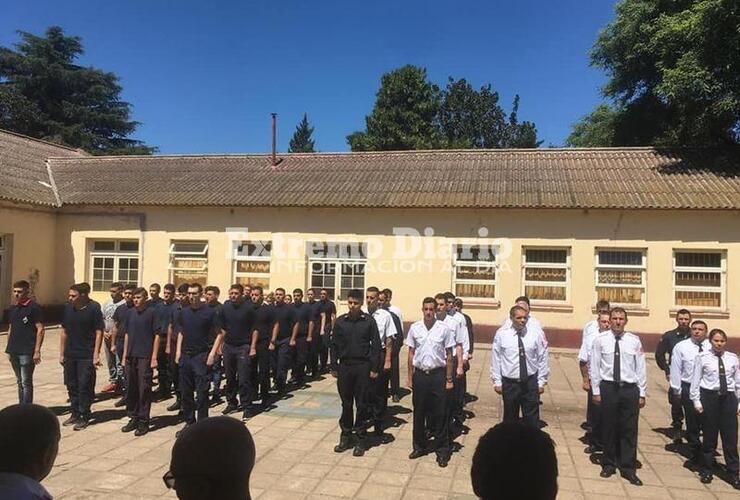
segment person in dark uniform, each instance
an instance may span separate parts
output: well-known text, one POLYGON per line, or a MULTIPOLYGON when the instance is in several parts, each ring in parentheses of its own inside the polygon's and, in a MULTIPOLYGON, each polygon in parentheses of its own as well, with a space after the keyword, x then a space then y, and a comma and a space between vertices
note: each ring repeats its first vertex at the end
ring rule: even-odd
POLYGON ((86 292, 87 288, 78 284, 71 286, 68 293, 69 304, 65 307, 60 338, 60 363, 63 367, 64 379, 71 406, 71 416, 63 422, 64 426, 74 425, 74 430, 82 430, 88 426, 91 415, 91 405, 94 397, 95 377, 95 368, 100 365, 100 354, 104 325, 101 309, 93 304, 86 292))
POLYGON ((227 405, 222 413, 226 415, 238 410, 241 404, 244 418, 250 417, 253 385, 251 378, 252 370, 250 352, 252 335, 256 314, 251 300, 245 301, 242 284, 232 284, 229 290, 229 300, 224 303, 222 310, 222 326, 225 333, 222 349, 224 368, 226 376, 226 391, 227 405))
POLYGON ((167 351, 167 333, 172 316, 177 306, 175 299, 175 288, 173 284, 169 283, 164 286, 162 300, 157 304, 155 309, 158 323, 157 330, 160 336, 159 349, 157 360, 157 376, 158 380, 157 399, 162 400, 169 398, 172 390, 173 377, 170 371, 169 357, 167 351))
MULTIPOLYGON (((211 377, 210 382, 212 386, 212 395, 211 404, 218 404, 222 402, 221 395, 221 380, 223 376, 223 370, 222 355, 220 349, 216 354, 215 360, 211 370, 211 377)), ((219 301, 220 289, 216 286, 205 286, 204 291, 205 302, 208 306, 214 308, 220 320, 221 318, 223 304, 219 301)), ((213 346, 214 336, 209 344, 209 348, 213 346)))
POLYGON ((391 307, 390 299, 392 292, 386 288, 379 293, 378 298, 378 306, 382 309, 388 311, 392 318, 397 334, 393 337, 391 359, 391 369, 389 375, 390 388, 389 393, 393 402, 400 402, 400 377, 399 354, 404 341, 403 326, 402 319, 394 310, 398 311, 399 308, 391 307))
POLYGON ((270 352, 269 348, 275 323, 275 314, 274 307, 263 302, 263 289, 256 284, 252 288, 251 295, 252 302, 255 309, 255 320, 250 351, 250 357, 252 357, 252 378, 258 388, 258 394, 262 407, 267 407, 270 403, 269 391, 270 387, 270 352))
MULTIPOLYGON (((467 330, 469 350, 468 355, 468 359, 464 361, 464 371, 467 372, 470 368, 470 363, 473 357, 474 347, 474 326, 470 316, 463 312, 464 304, 462 298, 455 298, 454 305, 455 310, 461 314, 465 320, 467 330)), ((470 395, 467 390, 467 380, 466 376, 463 380, 462 398, 463 407, 467 404, 470 395)))
POLYGON ((313 378, 318 377, 319 355, 317 347, 320 339, 321 318, 321 314, 319 310, 320 303, 315 298, 315 289, 309 288, 306 292, 306 303, 309 307, 311 311, 312 319, 314 326, 311 336, 307 338, 308 347, 307 364, 307 376, 313 378))
POLYGON ((176 398, 175 402, 166 408, 167 411, 181 411, 181 394, 179 386, 180 382, 179 369, 179 365, 176 360, 177 346, 177 342, 179 331, 179 326, 175 321, 181 311, 189 305, 188 290, 190 285, 187 283, 182 283, 177 287, 176 296, 176 304, 171 310, 171 314, 167 319, 168 323, 167 334, 167 342, 166 351, 169 357, 169 362, 170 375, 172 379, 174 391, 176 398))
POLYGON ((292 305, 285 302, 285 298, 286 294, 284 288, 277 288, 274 293, 275 297, 274 314, 275 312, 275 323, 269 347, 275 374, 275 387, 280 398, 285 394, 286 390, 287 373, 290 366, 291 357, 290 346, 291 339, 297 336, 299 325, 296 320, 296 313, 295 309, 292 305))
POLYGON ((321 288, 319 295, 319 304, 318 308, 321 322, 319 329, 319 336, 313 341, 318 342, 316 348, 318 353, 320 368, 320 373, 326 373, 328 366, 327 364, 331 334, 336 318, 336 307, 333 301, 329 300, 328 289, 321 288))
POLYGON ((427 443, 426 430, 430 427, 435 438, 437 460, 439 467, 446 467, 449 461, 450 445, 445 408, 447 396, 445 392, 453 390, 453 374, 452 351, 456 345, 454 332, 436 318, 436 300, 427 296, 422 303, 423 320, 415 322, 410 328, 405 342, 408 347, 408 386, 412 391, 413 413, 413 451, 408 457, 413 460, 426 454, 427 443))
POLYGON ((16 303, 8 310, 9 326, 6 349, 12 367, 14 371, 18 388, 19 404, 33 404, 33 375, 35 366, 41 362, 41 349, 44 337, 44 329, 42 321, 42 311, 40 307, 30 296, 30 285, 28 281, 22 280, 13 283, 13 295, 16 303))
POLYGON ((700 473, 700 481, 706 484, 711 482, 718 435, 721 435, 726 469, 731 477, 730 481, 735 490, 740 490, 740 484, 738 450, 738 423, 737 418, 740 414, 738 402, 740 398, 740 365, 736 354, 726 351, 727 336, 725 332, 719 329, 713 329, 709 335, 712 348, 699 354, 694 363, 694 370, 690 387, 690 395, 696 411, 704 417, 702 456, 702 465, 700 473))
POLYGON ((183 415, 185 419, 185 428, 195 423, 197 414, 197 421, 208 417, 208 401, 209 371, 214 363, 215 357, 223 339, 223 334, 219 320, 219 316, 214 308, 203 305, 201 301, 203 291, 200 284, 194 283, 188 287, 188 297, 189 305, 181 310, 177 316, 176 323, 179 327, 176 360, 179 365, 180 373, 180 387, 183 415), (210 338, 217 331, 213 345, 209 350, 210 338), (197 394, 197 399, 192 398, 194 390, 197 394))
POLYGON ((299 387, 305 385, 305 373, 308 355, 309 346, 312 340, 314 327, 314 315, 313 308, 308 304, 303 302, 303 291, 299 288, 293 289, 293 302, 292 306, 295 311, 295 319, 298 327, 295 331, 295 335, 291 337, 290 344, 294 354, 292 376, 296 383, 299 387))
POLYGON ((356 439, 353 456, 363 456, 366 449, 366 435, 369 413, 367 392, 370 380, 376 378, 381 367, 381 341, 376 322, 372 317, 361 310, 362 302, 362 291, 354 289, 349 291, 347 301, 349 312, 336 319, 330 345, 331 355, 331 375, 337 379, 337 386, 342 405, 342 413, 339 421, 341 432, 339 444, 335 446, 334 451, 340 453, 351 447, 353 434, 356 439), (357 408, 355 414, 353 406, 357 408))
POLYGON ((594 403, 601 406, 602 445, 604 450, 601 462, 602 468, 600 477, 607 478, 614 474, 619 466, 621 476, 634 485, 641 486, 642 482, 636 474, 638 428, 639 410, 644 407, 647 382, 645 356, 639 336, 626 332, 627 314, 623 308, 616 307, 610 310, 610 330, 601 334, 594 339, 590 361, 590 377, 594 403))
POLYGON ((124 303, 117 307, 113 315, 113 324, 111 340, 111 351, 116 355, 118 374, 118 381, 117 386, 122 395, 120 399, 114 403, 114 407, 122 407, 126 405, 126 374, 122 364, 125 325, 125 321, 128 315, 127 313, 134 308, 133 297, 133 292, 137 287, 132 284, 125 284, 123 292, 124 303))
POLYGON ((149 299, 150 305, 157 305, 164 299, 160 296, 161 288, 160 284, 155 282, 150 285, 149 290, 149 299))
MULTIPOLYGON (((670 382, 670 376, 671 356, 674 348, 677 343, 690 337, 691 331, 690 326, 692 317, 690 312, 686 309, 681 309, 676 314, 676 320, 677 326, 675 329, 665 332, 662 336, 656 347, 655 358, 660 369, 665 372, 666 380, 670 382)), ((679 401, 672 397, 670 387, 668 393, 668 401, 671 407, 671 415, 672 419, 671 426, 673 433, 674 442, 681 443, 681 431, 684 417, 683 412, 683 408, 679 401)))
POLYGON ((126 410, 131 420, 122 428, 123 432, 135 431, 136 436, 148 434, 152 399, 152 383, 153 371, 157 364, 157 357, 160 342, 158 312, 156 306, 147 302, 148 292, 143 288, 138 288, 133 291, 134 308, 128 311, 125 323, 122 363, 127 373, 128 386, 126 410))

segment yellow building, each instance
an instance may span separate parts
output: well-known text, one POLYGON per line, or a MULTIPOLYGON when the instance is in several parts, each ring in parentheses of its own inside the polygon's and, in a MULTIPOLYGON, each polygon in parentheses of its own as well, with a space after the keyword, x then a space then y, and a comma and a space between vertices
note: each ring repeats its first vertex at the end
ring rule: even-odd
POLYGON ((105 299, 110 282, 201 282, 227 289, 231 282, 259 283, 268 288, 325 287, 335 296, 340 311, 349 288, 390 287, 408 322, 419 318, 422 297, 450 289, 465 300, 465 310, 479 326, 477 340, 487 339, 517 296, 527 294, 553 345, 569 345, 580 341, 580 328, 591 318, 597 297, 628 308, 631 329, 649 337, 673 327, 675 311, 683 307, 739 338, 740 296, 732 285, 740 276, 740 150, 630 148, 286 154, 274 165, 269 155, 190 155, 142 157, 97 157, 6 132, 0 132, 0 298, 7 306, 11 281, 30 278, 41 304, 60 304, 71 282, 90 281, 95 299, 105 299))

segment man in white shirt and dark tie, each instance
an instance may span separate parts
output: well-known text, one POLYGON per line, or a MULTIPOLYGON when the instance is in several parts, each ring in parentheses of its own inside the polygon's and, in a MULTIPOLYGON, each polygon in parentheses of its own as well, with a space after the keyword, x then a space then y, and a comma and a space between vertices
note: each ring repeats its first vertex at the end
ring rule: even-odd
MULTIPOLYGON (((701 416, 694 411, 693 404, 690 398, 690 387, 693 374, 695 361, 698 355, 711 349, 711 345, 707 339, 708 326, 704 321, 696 320, 691 323, 691 337, 677 343, 672 350, 670 370, 670 385, 673 399, 679 401, 683 408, 686 421, 686 440, 692 449, 693 455, 690 460, 696 465, 700 459, 700 449, 701 416)), ((676 436, 679 443, 681 436, 676 436)))
POLYGON ((503 422, 519 421, 520 409, 523 423, 539 429, 539 394, 543 393, 549 372, 548 346, 544 336, 539 329, 528 330, 527 325, 528 316, 526 308, 515 306, 510 309, 511 326, 499 328, 494 337, 492 350, 491 375, 495 391, 503 397, 504 409, 503 422))
POLYGON ((606 478, 614 474, 618 467, 622 476, 634 485, 640 486, 643 482, 636 476, 636 461, 639 409, 645 406, 646 387, 647 383, 645 357, 641 342, 638 336, 624 330, 628 320, 626 311, 620 307, 614 307, 610 313, 610 330, 596 337, 593 344, 590 365, 591 383, 594 403, 601 405, 602 444, 604 451, 600 476, 606 478), (617 458, 617 448, 620 453, 617 458))
POLYGON ((593 402, 589 369, 591 361, 590 359, 594 340, 601 334, 609 330, 610 326, 610 311, 600 311, 597 318, 597 327, 595 331, 588 327, 584 331, 585 336, 578 356, 579 360, 579 365, 582 376, 582 389, 587 392, 588 397, 587 410, 587 432, 586 436, 589 442, 589 446, 584 451, 589 454, 603 450, 601 443, 601 408, 593 402))
POLYGON ((426 430, 430 427, 435 438, 437 460, 439 467, 446 467, 449 459, 450 451, 450 442, 445 412, 446 392, 453 389, 453 372, 452 353, 456 343, 453 331, 436 318, 436 303, 434 298, 426 297, 422 304, 423 320, 415 322, 410 328, 405 342, 408 347, 408 387, 412 389, 413 415, 413 451, 408 457, 413 460, 425 454, 427 443, 426 430))

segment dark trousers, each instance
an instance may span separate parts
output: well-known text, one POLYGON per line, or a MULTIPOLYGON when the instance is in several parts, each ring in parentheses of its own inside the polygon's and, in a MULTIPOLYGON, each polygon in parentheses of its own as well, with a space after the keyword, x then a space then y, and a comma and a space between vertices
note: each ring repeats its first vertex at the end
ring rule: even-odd
POLYGON ((152 398, 152 381, 153 371, 151 367, 151 360, 148 358, 131 357, 126 360, 126 369, 128 384, 126 396, 126 409, 129 417, 143 423, 149 423, 152 398))
POLYGON ((179 365, 175 362, 176 356, 177 342, 176 340, 177 336, 173 335, 170 347, 169 362, 169 376, 172 383, 175 394, 178 401, 181 397, 179 386, 180 377, 179 374, 179 365))
POLYGON ((307 364, 307 371, 311 373, 314 377, 318 375, 319 367, 319 353, 318 346, 321 341, 320 336, 315 332, 312 337, 312 341, 308 343, 307 364))
MULTIPOLYGON (((319 367, 322 372, 327 371, 329 351, 330 337, 330 333, 327 332, 323 334, 318 336, 319 341, 316 347, 318 355, 319 367)), ((317 339, 315 337, 314 341, 317 339)))
POLYGON ((33 356, 29 354, 9 354, 10 361, 15 374, 18 390, 18 398, 20 404, 33 404, 33 375, 35 367, 33 360, 33 356))
POLYGON ((95 371, 92 359, 65 359, 63 368, 64 382, 67 388, 69 398, 71 407, 71 414, 75 417, 89 419, 91 414, 91 405, 94 398, 95 375, 95 371))
POLYGON ((367 394, 369 383, 370 363, 366 361, 346 361, 339 364, 337 377, 337 386, 342 406, 342 413, 339 421, 342 438, 348 438, 354 431, 361 440, 366 434, 366 427, 368 411, 367 405, 368 399, 367 394), (354 408, 355 404, 357 409, 355 415, 354 408))
POLYGON ((275 382, 278 392, 284 392, 286 385, 287 375, 291 362, 291 354, 289 342, 289 338, 277 340, 274 350, 271 353, 271 366, 272 370, 275 375, 275 382))
POLYGON ((413 449, 423 451, 427 445, 426 429, 431 429, 435 439, 437 456, 444 457, 448 456, 450 452, 450 444, 447 418, 444 410, 447 397, 445 389, 445 368, 438 368, 428 373, 418 370, 414 370, 412 382, 413 426, 413 449))
POLYGON ((458 367, 458 356, 453 356, 453 388, 448 397, 448 406, 449 418, 450 420, 455 419, 462 420, 463 407, 464 403, 465 387, 466 373, 463 374, 462 378, 458 378, 456 374, 458 367))
POLYGON ((214 358, 214 362, 209 372, 210 376, 209 382, 213 385, 212 393, 214 398, 216 399, 220 398, 221 394, 221 381, 223 374, 223 361, 221 355, 216 354, 214 358))
POLYGON ((733 392, 729 392, 723 396, 719 396, 718 392, 700 389, 700 399, 704 413, 703 443, 702 450, 702 472, 711 474, 718 437, 721 436, 726 468, 733 476, 737 476, 739 468, 738 451, 738 434, 737 411, 738 404, 736 396, 733 392))
POLYGON ((122 358, 124 354, 124 348, 125 344, 124 339, 124 335, 118 335, 115 342, 116 348, 117 369, 118 373, 117 380, 118 390, 122 392, 125 399, 128 380, 127 382, 126 370, 123 367, 121 363, 122 358))
POLYGON ((588 435, 589 441, 591 444, 601 447, 601 407, 593 402, 593 394, 590 388, 587 393, 588 400, 587 403, 587 422, 591 429, 588 435))
POLYGON ((252 379, 258 387, 259 397, 265 405, 269 399, 270 377, 270 361, 271 355, 269 349, 269 339, 259 339, 256 345, 256 357, 253 361, 252 372, 252 379))
MULTIPOLYGON (((382 421, 387 409, 388 391, 388 387, 390 372, 381 368, 378 373, 376 379, 369 379, 368 401, 376 433, 382 431, 382 421)), ((382 351, 381 360, 385 360, 385 351, 382 351)))
POLYGON ((403 345, 403 336, 400 331, 396 336, 393 337, 391 362, 390 383, 390 395, 400 396, 400 370, 399 357, 402 345, 403 345))
MULTIPOLYGON (((680 429, 682 425, 684 417, 684 408, 680 400, 675 400, 672 396, 672 391, 669 385, 668 392, 668 400, 671 407, 672 428, 673 427, 680 429)), ((693 403, 692 408, 693 410, 693 403)))
POLYGON ((180 358, 179 369, 181 398, 183 415, 186 423, 191 424, 196 422, 196 410, 197 412, 197 420, 199 421, 208 417, 208 405, 209 371, 206 363, 207 359, 207 352, 194 354, 182 353, 180 358), (194 390, 197 394, 194 400, 194 390))
POLYGON ((158 390, 160 394, 169 395, 171 391, 172 384, 172 380, 170 376, 170 367, 169 358, 166 352, 166 336, 160 336, 159 350, 157 356, 157 368, 158 390))
POLYGON ((690 398, 690 383, 682 382, 681 387, 681 394, 679 399, 686 419, 686 440, 692 448, 695 454, 695 458, 699 458, 699 454, 701 449, 701 444, 700 437, 702 425, 704 419, 703 415, 696 412, 694 405, 690 398))
POLYGON ((226 385, 225 390, 228 403, 235 405, 237 404, 237 394, 242 405, 247 406, 251 404, 252 398, 251 359, 249 355, 250 345, 248 344, 237 346, 238 345, 223 344, 223 362, 226 379, 226 385))
POLYGON ((297 383, 302 384, 305 380, 306 367, 308 359, 308 352, 310 347, 306 337, 296 337, 296 344, 292 352, 293 356, 292 371, 292 375, 295 379, 297 383))
POLYGON ((624 473, 634 473, 636 469, 636 461, 639 409, 639 390, 636 384, 616 384, 603 380, 600 385, 602 417, 602 444, 604 452, 602 460, 602 466, 618 468, 624 473), (619 456, 616 455, 619 449, 619 456))
POLYGON ((532 375, 521 381, 515 379, 503 378, 502 383, 502 392, 504 409, 503 422, 515 422, 519 421, 521 409, 521 418, 524 424, 539 429, 539 397, 537 375, 532 375))

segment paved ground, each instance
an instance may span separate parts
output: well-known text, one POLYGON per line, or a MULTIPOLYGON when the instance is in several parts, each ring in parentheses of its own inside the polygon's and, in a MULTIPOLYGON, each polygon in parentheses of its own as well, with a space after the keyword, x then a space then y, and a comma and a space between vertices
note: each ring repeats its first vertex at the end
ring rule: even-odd
MULTIPOLYGON (((446 469, 439 469, 432 454, 412 462, 406 457, 411 450, 410 396, 403 398, 400 405, 391 405, 396 425, 388 430, 396 439, 390 444, 372 448, 360 459, 348 452, 336 455, 332 450, 338 439, 339 402, 332 378, 316 382, 308 389, 296 392, 271 411, 256 416, 247 423, 257 445, 257 462, 251 481, 253 497, 261 499, 283 498, 290 499, 337 497, 402 499, 473 498, 469 477, 471 459, 479 436, 500 420, 501 405, 487 377, 491 353, 482 346, 477 350, 469 377, 469 390, 480 399, 467 406, 476 415, 468 421, 470 432, 457 440, 459 446, 446 469)), ((542 417, 549 423, 547 430, 557 443, 560 495, 562 499, 653 498, 695 499, 712 498, 740 498, 740 494, 718 478, 709 486, 702 485, 694 474, 683 467, 684 457, 665 449, 671 441, 659 430, 669 423, 665 379, 650 360, 648 406, 641 412, 638 458, 644 466, 637 472, 646 486, 633 487, 617 476, 601 480, 598 468, 584 453, 579 424, 583 420, 585 401, 574 351, 559 350, 551 354, 552 378, 544 397, 542 417)), ((86 430, 77 433, 64 427, 59 456, 53 471, 43 484, 58 498, 104 498, 108 500, 175 496, 164 487, 161 477, 167 470, 175 432, 182 426, 164 409, 168 402, 153 405, 153 423, 158 429, 141 438, 119 432, 126 420, 123 410, 115 409, 110 399, 93 405, 95 422, 86 430)), ((44 348, 43 361, 36 371, 36 401, 62 413, 66 398, 58 356, 58 334, 50 329, 44 348)), ((13 373, 5 356, 0 357, 0 408, 16 402, 17 395, 13 373)), ((4 350, 6 336, 0 336, 0 349, 4 350)), ((98 389, 105 382, 99 371, 98 389)), ((211 411, 220 414, 221 405, 211 411)))

